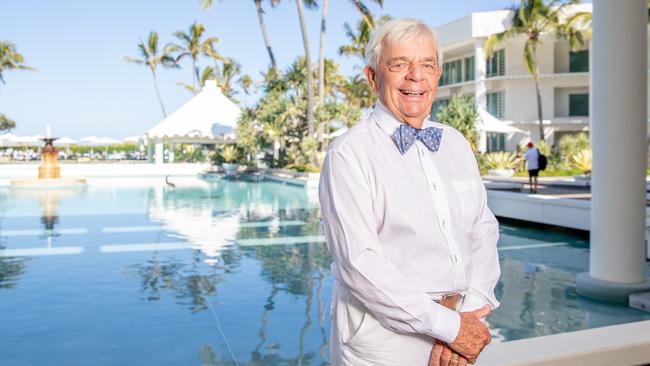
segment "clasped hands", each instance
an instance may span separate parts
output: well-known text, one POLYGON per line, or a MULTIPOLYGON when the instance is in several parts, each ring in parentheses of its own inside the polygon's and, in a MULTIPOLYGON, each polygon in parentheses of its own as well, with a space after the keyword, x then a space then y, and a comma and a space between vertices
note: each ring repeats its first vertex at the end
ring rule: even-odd
POLYGON ((489 304, 475 311, 460 313, 460 328, 457 337, 451 344, 447 344, 437 341, 432 350, 430 359, 429 366, 463 366, 474 363, 485 346, 490 342, 491 338, 489 330, 482 320, 490 314, 491 310, 489 304))

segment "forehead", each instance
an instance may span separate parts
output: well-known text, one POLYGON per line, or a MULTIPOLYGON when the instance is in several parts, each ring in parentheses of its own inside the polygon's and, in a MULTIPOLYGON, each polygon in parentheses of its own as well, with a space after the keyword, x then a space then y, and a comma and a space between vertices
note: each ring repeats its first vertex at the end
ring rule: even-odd
POLYGON ((383 45, 382 50, 381 60, 385 62, 397 58, 420 59, 430 58, 437 59, 437 50, 431 37, 427 35, 416 35, 414 36, 408 37, 387 42, 383 45))

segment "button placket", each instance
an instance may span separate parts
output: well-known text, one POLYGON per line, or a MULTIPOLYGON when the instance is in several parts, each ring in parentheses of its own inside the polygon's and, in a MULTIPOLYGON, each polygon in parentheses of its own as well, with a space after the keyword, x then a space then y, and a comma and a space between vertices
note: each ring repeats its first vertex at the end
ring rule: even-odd
POLYGON ((465 272, 455 239, 452 234, 449 220, 450 218, 450 212, 447 200, 442 191, 438 189, 438 183, 440 180, 440 176, 432 160, 425 163, 423 158, 422 162, 425 167, 425 173, 430 183, 431 192, 434 198, 436 210, 439 214, 439 218, 438 222, 446 242, 450 255, 451 262, 454 274, 455 286, 459 288, 466 286, 466 279, 465 272))

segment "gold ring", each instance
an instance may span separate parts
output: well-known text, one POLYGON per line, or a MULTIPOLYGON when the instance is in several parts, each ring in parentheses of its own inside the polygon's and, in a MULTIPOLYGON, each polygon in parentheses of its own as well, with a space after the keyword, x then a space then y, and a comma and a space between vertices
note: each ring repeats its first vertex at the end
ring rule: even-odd
POLYGON ((459 360, 459 354, 457 353, 452 353, 450 360, 457 361, 459 360))

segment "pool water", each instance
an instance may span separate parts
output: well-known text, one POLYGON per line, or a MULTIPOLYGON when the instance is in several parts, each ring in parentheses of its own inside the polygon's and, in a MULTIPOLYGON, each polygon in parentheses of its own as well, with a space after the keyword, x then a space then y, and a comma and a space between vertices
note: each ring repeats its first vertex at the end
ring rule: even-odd
MULTIPOLYGON (((2 365, 323 365, 328 364, 329 309, 332 279, 329 269, 331 260, 324 244, 318 203, 302 188, 277 184, 224 181, 208 183, 197 180, 173 189, 158 185, 130 184, 94 186, 81 190, 14 190, 0 187, 0 345, 2 365)), ((650 314, 628 308, 585 300, 575 295, 575 275, 588 269, 588 243, 585 238, 569 232, 543 230, 508 223, 501 226, 500 252, 503 275, 496 292, 503 305, 488 318, 496 340, 510 340, 648 319, 650 314)))

